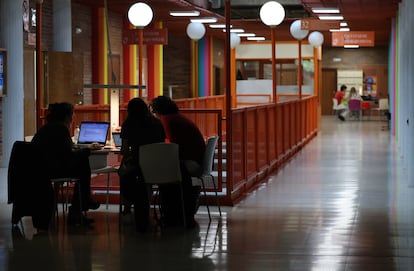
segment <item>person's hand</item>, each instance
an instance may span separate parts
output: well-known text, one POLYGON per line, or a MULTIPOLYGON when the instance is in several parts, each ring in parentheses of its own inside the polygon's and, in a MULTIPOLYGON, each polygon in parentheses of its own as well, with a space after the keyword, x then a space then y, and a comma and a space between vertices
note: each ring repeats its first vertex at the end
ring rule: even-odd
POLYGON ((94 150, 98 150, 101 149, 101 145, 99 143, 93 142, 95 143, 91 143, 90 149, 94 150))

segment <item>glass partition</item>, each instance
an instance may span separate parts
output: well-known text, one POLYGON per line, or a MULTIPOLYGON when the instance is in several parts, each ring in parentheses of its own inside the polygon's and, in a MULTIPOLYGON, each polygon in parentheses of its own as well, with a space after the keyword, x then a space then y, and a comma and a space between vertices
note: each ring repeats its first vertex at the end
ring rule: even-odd
MULTIPOLYGON (((265 59, 245 60, 236 60, 237 78, 237 91, 238 96, 243 95, 255 95, 272 94, 272 64, 270 59, 265 59)), ((299 93, 298 86, 298 59, 277 59, 276 67, 277 95, 287 94, 290 98, 294 97, 296 99, 299 93)), ((312 58, 302 59, 302 94, 314 94, 314 62, 312 58)))

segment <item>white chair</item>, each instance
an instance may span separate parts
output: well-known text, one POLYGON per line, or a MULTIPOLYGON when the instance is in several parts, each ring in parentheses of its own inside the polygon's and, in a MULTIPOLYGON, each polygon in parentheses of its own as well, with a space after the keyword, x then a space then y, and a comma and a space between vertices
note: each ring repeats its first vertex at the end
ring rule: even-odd
POLYGON ((220 217, 221 217, 221 209, 214 177, 211 173, 213 168, 214 158, 215 151, 219 137, 217 136, 212 137, 208 138, 206 146, 202 167, 194 161, 189 160, 185 162, 186 167, 192 177, 199 179, 201 183, 206 201, 206 205, 208 213, 209 219, 211 222, 211 217, 207 195, 207 191, 205 185, 204 178, 210 178, 212 182, 214 190, 220 217))
POLYGON ((376 111, 377 113, 379 120, 382 115, 386 117, 386 113, 389 111, 389 107, 388 98, 382 98, 377 102, 379 102, 378 107, 370 109, 374 112, 376 111))
POLYGON ((177 144, 173 143, 155 143, 153 144, 142 145, 139 150, 139 163, 143 178, 145 183, 149 185, 153 188, 163 184, 175 184, 179 186, 182 214, 184 227, 187 227, 182 186, 182 179, 179 156, 179 148, 177 144))
POLYGON ((31 142, 33 138, 33 135, 28 135, 30 136, 25 136, 24 139, 25 142, 31 142))
POLYGON ((336 114, 339 109, 338 106, 338 100, 335 98, 333 98, 332 101, 333 101, 333 105, 332 110, 333 108, 333 114, 336 114))

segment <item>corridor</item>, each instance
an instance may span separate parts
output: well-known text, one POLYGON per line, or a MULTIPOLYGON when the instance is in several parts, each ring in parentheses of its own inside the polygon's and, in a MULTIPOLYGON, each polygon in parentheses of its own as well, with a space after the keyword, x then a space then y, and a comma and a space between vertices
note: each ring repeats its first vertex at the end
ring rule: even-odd
POLYGON ((388 130, 382 130, 387 123, 379 121, 350 121, 342 122, 332 116, 323 116, 319 134, 282 168, 236 206, 222 208, 222 219, 214 206, 210 225, 206 210, 202 205, 196 218, 200 226, 192 230, 169 228, 144 234, 134 232, 132 216, 122 216, 119 221, 118 206, 114 205, 107 211, 103 203, 99 209, 88 214, 96 220, 93 228, 67 227, 60 221, 59 228, 48 235, 35 235, 29 218, 25 218, 19 229, 11 229, 11 205, 7 205, 6 169, 1 169, 0 194, 0 270, 85 270, 89 271, 160 270, 198 270, 265 271, 269 270, 326 271, 371 271, 414 270, 414 181, 406 179, 406 173, 388 130))

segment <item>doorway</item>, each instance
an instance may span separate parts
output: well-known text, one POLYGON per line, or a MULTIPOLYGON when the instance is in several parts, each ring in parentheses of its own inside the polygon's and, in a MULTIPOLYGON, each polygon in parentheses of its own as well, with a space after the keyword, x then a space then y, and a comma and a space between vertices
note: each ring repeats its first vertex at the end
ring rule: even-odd
POLYGON ((333 105, 332 99, 337 89, 337 69, 322 69, 322 88, 320 93, 321 113, 323 115, 332 115, 333 113, 332 107, 333 105))

